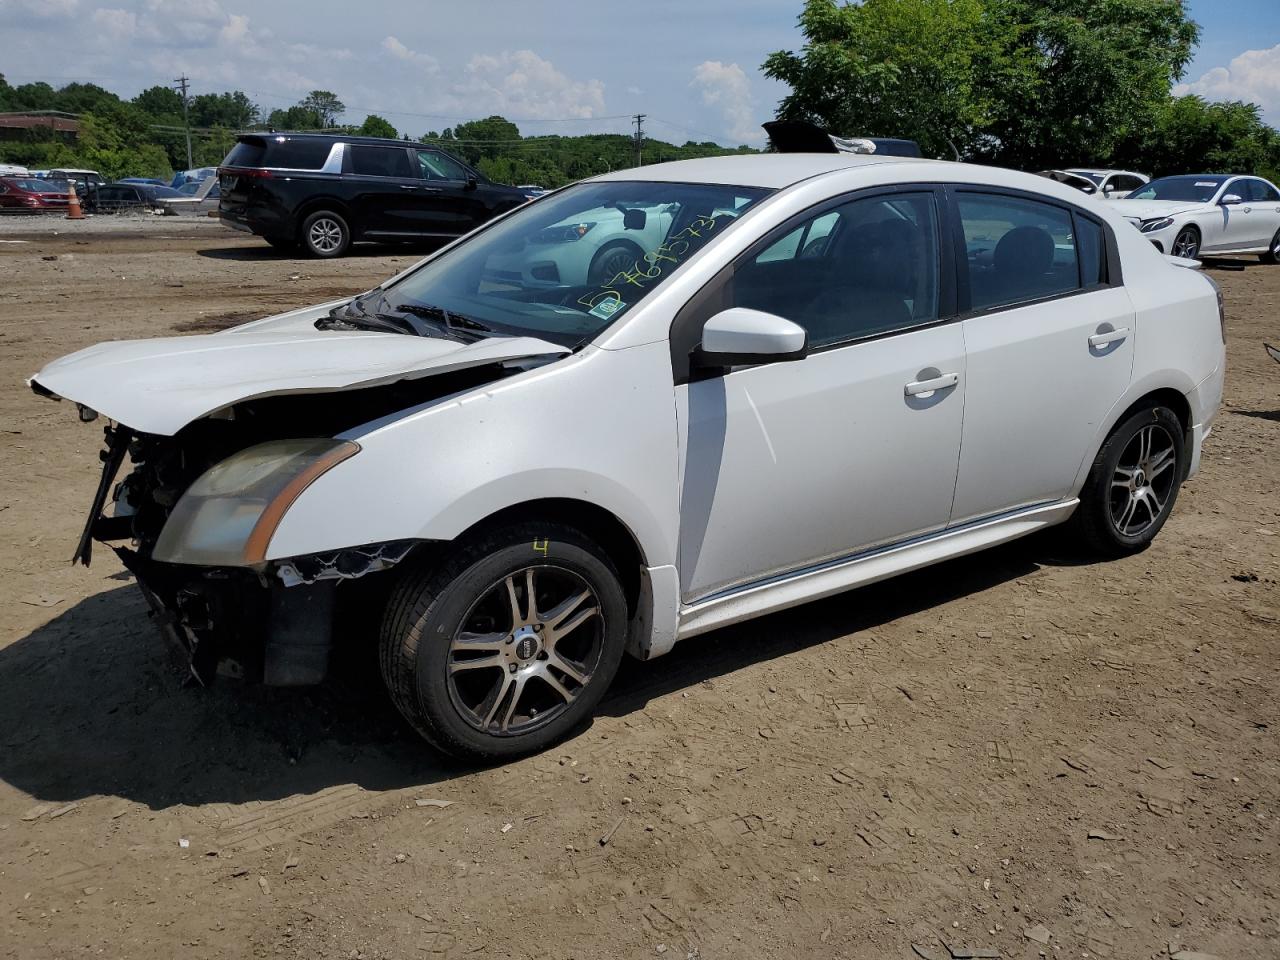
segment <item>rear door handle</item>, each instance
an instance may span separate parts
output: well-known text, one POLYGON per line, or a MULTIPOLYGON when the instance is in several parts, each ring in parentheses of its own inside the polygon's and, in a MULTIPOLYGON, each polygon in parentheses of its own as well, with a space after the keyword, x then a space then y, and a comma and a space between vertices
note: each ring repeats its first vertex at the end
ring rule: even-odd
POLYGON ((905 385, 905 396, 915 396, 953 387, 958 383, 959 377, 958 373, 947 373, 931 379, 910 382, 905 385))
POLYGON ((1088 343, 1091 348, 1099 348, 1107 345, 1111 343, 1127 339, 1129 332, 1128 328, 1120 328, 1112 331, 1099 333, 1092 335, 1088 339, 1088 343))

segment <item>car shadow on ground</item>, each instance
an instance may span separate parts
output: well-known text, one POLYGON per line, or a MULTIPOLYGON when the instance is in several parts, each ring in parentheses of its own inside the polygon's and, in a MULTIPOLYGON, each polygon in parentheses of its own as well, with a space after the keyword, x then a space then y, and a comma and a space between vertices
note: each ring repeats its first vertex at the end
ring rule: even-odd
MULTIPOLYGON (((374 791, 438 783, 474 769, 443 757, 424 744, 394 711, 381 685, 371 644, 339 651, 328 682, 315 688, 279 689, 220 680, 208 690, 182 686, 182 666, 152 628, 139 593, 131 583, 88 598, 0 652, 0 778, 40 800, 65 802, 97 795, 115 795, 159 809, 175 805, 276 799, 351 782, 374 791)), ((626 716, 655 697, 943 604, 1034 572, 1040 565, 1077 562, 1039 536, 686 641, 665 657, 649 663, 628 661, 598 712, 608 716, 626 716)))
MULTIPOLYGON (((300 251, 280 251, 263 241, 247 241, 243 246, 214 247, 198 250, 197 256, 218 260, 229 260, 245 262, 316 262, 316 258, 308 257, 300 251)), ((444 246, 443 242, 422 241, 410 244, 384 244, 362 243, 353 244, 343 258, 382 258, 401 255, 424 256, 444 246)))

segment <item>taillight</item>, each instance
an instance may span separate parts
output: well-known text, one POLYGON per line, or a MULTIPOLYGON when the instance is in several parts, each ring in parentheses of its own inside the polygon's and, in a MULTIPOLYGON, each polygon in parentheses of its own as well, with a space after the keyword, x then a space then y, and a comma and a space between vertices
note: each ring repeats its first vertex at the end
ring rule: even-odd
POLYGON ((273 179, 275 175, 273 171, 262 168, 245 168, 229 167, 227 168, 218 168, 217 175, 220 178, 225 175, 251 179, 273 179))

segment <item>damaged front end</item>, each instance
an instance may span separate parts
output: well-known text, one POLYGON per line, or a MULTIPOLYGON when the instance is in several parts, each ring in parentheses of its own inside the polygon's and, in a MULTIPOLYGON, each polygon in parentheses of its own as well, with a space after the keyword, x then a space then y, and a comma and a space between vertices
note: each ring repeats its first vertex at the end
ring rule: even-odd
MULTIPOLYGON (((311 483, 361 450, 357 441, 337 438, 355 427, 409 411, 527 369, 528 363, 499 362, 452 370, 438 375, 333 392, 265 396, 238 402, 188 423, 169 436, 114 423, 105 427, 102 474, 73 560, 89 565, 94 541, 109 544, 137 581, 163 634, 183 649, 193 681, 205 686, 218 675, 241 677, 276 686, 319 683, 326 674, 336 623, 366 636, 390 585, 385 574, 415 554, 431 550, 429 542, 410 539, 361 545, 284 558, 268 558, 270 539, 288 508, 311 483)), ((31 383, 37 393, 59 399, 37 376, 31 383)), ((96 419, 95 410, 80 406, 81 419, 96 419)), ((377 490, 353 491, 352 496, 377 497, 377 490)))

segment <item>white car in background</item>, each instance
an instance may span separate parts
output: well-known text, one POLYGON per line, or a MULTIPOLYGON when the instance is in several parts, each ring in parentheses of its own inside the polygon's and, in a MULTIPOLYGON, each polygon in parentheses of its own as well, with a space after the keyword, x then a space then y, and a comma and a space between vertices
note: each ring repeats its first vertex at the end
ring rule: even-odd
MULTIPOLYGON (((665 204, 655 205, 632 204, 620 199, 617 205, 584 211, 579 215, 555 224, 526 239, 524 247, 506 256, 494 257, 487 266, 489 277, 496 282, 514 282, 520 284, 580 285, 586 283, 601 283, 621 272, 635 268, 649 251, 660 245, 672 223, 674 209, 665 204)), ((641 269, 648 269, 650 265, 641 263, 641 269)))
POLYGON ((1160 255, 1109 206, 1063 186, 1001 168, 847 153, 736 155, 614 171, 506 213, 351 301, 332 301, 208 335, 106 342, 52 362, 29 381, 39 395, 67 399, 83 421, 108 418, 101 479, 75 557, 87 564, 94 540, 112 544, 158 614, 155 621, 188 651, 193 677, 209 682, 222 662, 236 661, 239 674, 283 685, 319 682, 337 629, 378 656, 393 702, 418 731, 444 751, 500 759, 545 748, 576 730, 600 702, 626 651, 644 661, 666 653, 680 640, 1070 522, 1088 548, 1105 557, 1142 551, 1169 519, 1182 481, 1194 476, 1222 398, 1225 340, 1221 299, 1209 277, 1160 255), (591 271, 594 232, 635 244, 623 269, 591 271), (534 271, 551 250, 589 249, 553 260, 562 282, 551 285, 534 271))
POLYGON ((1201 256, 1258 255, 1265 263, 1280 264, 1280 192, 1274 184, 1259 177, 1210 174, 1166 177, 1151 181, 1114 207, 1161 251, 1181 258, 1194 259, 1201 256))
POLYGON ((1144 174, 1129 171, 1088 168, 1068 168, 1066 172, 1082 177, 1095 185, 1097 198, 1108 201, 1124 199, 1132 192, 1139 189, 1151 180, 1144 174))

